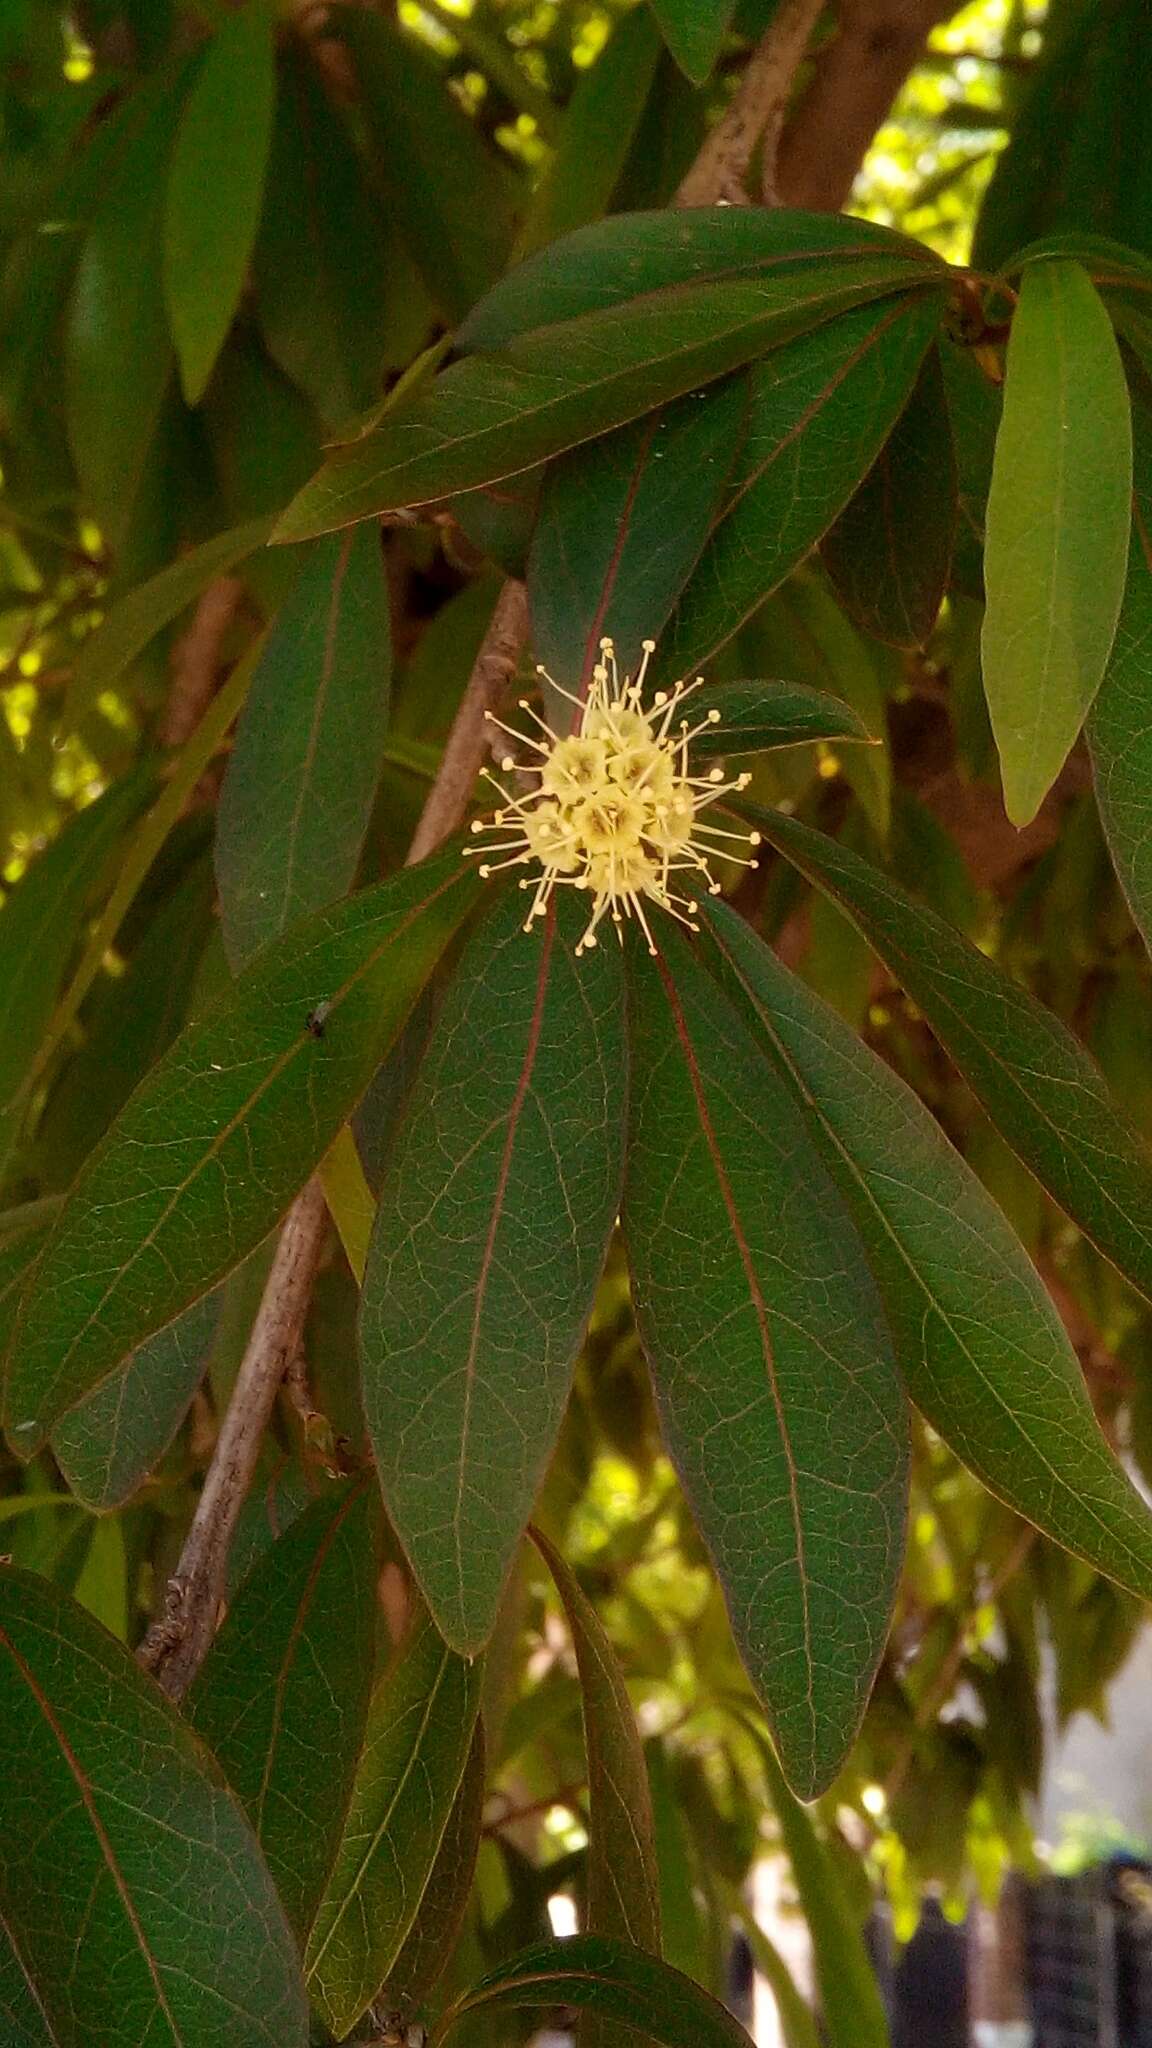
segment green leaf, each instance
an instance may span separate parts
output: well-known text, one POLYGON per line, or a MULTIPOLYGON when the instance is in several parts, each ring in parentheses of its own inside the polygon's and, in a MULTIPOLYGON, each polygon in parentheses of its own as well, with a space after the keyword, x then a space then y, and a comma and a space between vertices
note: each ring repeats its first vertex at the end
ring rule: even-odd
POLYGON ((537 1530, 532 1534, 555 1582, 572 1636, 580 1682, 588 1776, 589 1827, 586 1928, 589 1933, 622 1938, 653 1954, 661 1954, 660 1883, 656 1860, 652 1804, 644 1752, 624 1680, 611 1642, 597 1614, 560 1554, 537 1530))
POLYGON ((247 694, 220 800, 216 844, 223 935, 230 962, 237 970, 293 920, 345 896, 355 877, 380 773, 387 726, 391 657, 389 604, 379 532, 367 527, 362 532, 314 543, 271 631, 247 694))
POLYGON ((839 843, 778 812, 741 804, 767 841, 843 907, 913 1000, 1009 1145, 1070 1217, 1141 1292, 1152 1299, 1152 1164, 1142 1138, 1112 1096, 1095 1062, 1061 1022, 935 912, 918 903, 880 871, 839 843))
POLYGON ((305 1953, 305 1975, 312 2000, 339 2040, 344 2038, 400 1958, 430 1880, 470 1754, 480 1695, 482 1662, 464 1660, 446 1647, 427 1615, 418 1614, 397 1661, 379 1684, 370 1708, 365 1743, 336 1860, 305 1953))
POLYGON ((1118 1463, 1098 1426, 1075 1354, 1049 1294, 1001 1212, 908 1085, 790 973, 726 905, 707 905, 704 915, 759 1033, 790 1075, 854 1216, 880 1286, 907 1390, 936 1432, 999 1498, 1059 1543, 1142 1598, 1152 1597, 1152 1516, 1118 1463))
POLYGON ((27 1101, 28 1087, 42 1040, 56 1005, 61 977, 81 934, 84 913, 107 861, 131 819, 145 800, 153 784, 153 770, 146 765, 112 786, 103 796, 70 819, 56 840, 32 864, 0 906, 0 1171, 16 1142, 27 1101))
POLYGON ((920 291, 847 311, 798 341, 777 350, 753 371, 751 414, 732 488, 731 503, 716 528, 681 599, 661 649, 660 673, 686 673, 701 665, 747 619, 827 531, 872 466, 908 398, 940 319, 940 294, 920 291))
POLYGON ((76 661, 66 709, 71 725, 78 725, 103 692, 109 689, 155 637, 189 607, 216 576, 228 573, 267 542, 274 521, 263 517, 216 536, 181 557, 119 601, 81 651, 76 661))
POLYGON ((180 1427, 204 1372, 222 1306, 216 1292, 203 1297, 137 1349, 123 1366, 58 1421, 52 1435, 52 1451, 72 1492, 93 1510, 108 1510, 125 1502, 156 1467, 180 1427))
POLYGON ((385 278, 385 246, 367 182, 342 112, 330 103, 305 49, 288 48, 283 55, 263 218, 253 258, 259 323, 272 358, 314 402, 326 426, 337 429, 379 397, 383 365, 384 303, 390 280, 385 278))
POLYGON ((841 600, 858 625, 880 640, 905 649, 924 646, 934 626, 949 578, 957 509, 957 485, 951 434, 939 350, 929 350, 907 404, 863 484, 822 543, 822 557, 841 600))
POLYGON ((201 2048, 306 2048, 307 2012, 291 1936, 252 1834, 202 1748, 125 1649, 53 1585, 10 1566, 0 1572, 0 1767, 6 1794, 0 1805, 0 1915, 49 2023, 51 2039, 132 2048, 143 2041, 201 2048))
POLYGON ((625 1060, 622 975, 616 946, 573 957, 588 908, 572 891, 559 891, 553 910, 531 937, 524 933, 525 898, 514 888, 503 895, 475 932, 444 1000, 381 1190, 360 1315, 364 1405, 388 1512, 440 1628, 454 1648, 472 1653, 491 1633, 507 1573, 559 1429, 574 1365, 617 1209, 622 1166, 625 1060))
POLYGON ((720 711, 719 720, 698 732, 692 743, 692 756, 704 758, 755 753, 817 740, 868 741, 872 736, 858 714, 840 698, 800 684, 746 679, 705 687, 691 700, 693 724, 705 719, 712 710, 720 711))
POLYGON ((536 193, 518 245, 527 253, 543 248, 607 211, 634 142, 656 76, 661 50, 660 38, 649 10, 641 5, 618 19, 597 61, 580 73, 565 112, 558 145, 536 193))
POLYGON ((481 1838, 486 1774, 486 1752, 483 1719, 478 1715, 464 1772, 416 1917, 389 1972, 380 1997, 381 2008, 408 2014, 424 2002, 450 1961, 471 1892, 481 1838))
POLYGON ((761 1745, 770 1792, 801 1905, 811 1937, 820 2002, 828 2048, 890 2048, 890 2035, 877 1979, 858 1922, 834 1864, 817 1835, 812 1820, 790 1790, 767 1743, 761 1745))
POLYGON ((1099 686, 1111 648, 1124 589, 1132 476, 1130 408, 1122 363, 1110 320, 1088 276, 1076 262, 1053 260, 1026 268, 1008 342, 1003 415, 997 440, 988 505, 985 556, 987 603, 982 639, 985 692, 1000 756, 1007 814, 1020 827, 1030 822, 1061 769, 1099 686))
POLYGON ((175 1044, 131 1100, 77 1180, 44 1249, 9 1348, 8 1413, 21 1454, 34 1451, 58 1416, 107 1378, 126 1355, 216 1283, 268 1234, 328 1147, 397 1033, 443 948, 474 899, 476 884, 452 852, 384 882, 297 927, 271 948, 175 1044), (322 1004, 327 1006, 319 1032, 309 1025, 322 1004))
POLYGON ((730 2013, 697 1984, 668 1965, 621 1940, 586 1934, 539 1944, 501 1963, 454 2003, 431 2037, 430 2048, 443 2048, 458 2022, 474 2012, 569 2005, 604 2015, 665 2048, 750 2048, 749 2036, 730 2013))
POLYGON ((735 10, 735 0, 651 0, 652 8, 658 20, 666 45, 679 66, 693 84, 702 85, 711 76, 735 10))
POLYGON ((828 2048, 821 2041, 814 2016, 798 1990, 782 1954, 755 1919, 750 1908, 736 1895, 732 1904, 747 1938, 757 1973, 768 1983, 774 1997, 785 2048, 828 2048))
POLYGON ((8 2048, 58 2048, 60 2037, 55 2031, 35 1985, 28 1973, 7 1922, 0 1911, 0 2035, 8 2048))
POLYGON ((777 209, 718 207, 675 211, 647 211, 624 214, 581 228, 517 266, 489 292, 459 329, 456 346, 475 353, 502 349, 530 330, 572 320, 581 315, 708 282, 768 280, 790 274, 799 291, 811 270, 874 265, 880 258, 891 257, 908 287, 947 278, 946 268, 924 245, 860 219, 777 209))
MULTIPOLYGON (((796 269, 761 267, 758 277, 658 291, 515 338, 497 354, 470 355, 446 369, 430 388, 396 407, 367 435, 337 450, 288 508, 275 534, 278 541, 297 540, 394 509, 423 504, 495 482, 638 417, 866 301, 886 298, 906 284, 907 266, 901 257, 881 255, 796 269)), ((859 471, 845 480, 844 496, 858 480, 859 471)))
MULTIPOLYGON (((528 588, 535 650, 542 665, 573 694, 588 682, 604 635, 613 638, 621 667, 635 674, 645 638, 657 638, 705 543, 742 438, 748 405, 748 380, 739 374, 559 458, 546 472, 528 565, 528 588)), ((555 730, 567 731, 573 711, 559 699, 553 709, 555 730)))
POLYGON ((87 505, 114 550, 123 543, 175 363, 160 278, 165 177, 187 78, 186 66, 162 95, 145 94, 152 103, 118 157, 78 263, 68 317, 65 346, 69 433, 87 505))
POLYGON ((163 268, 164 288, 186 402, 193 406, 203 395, 240 300, 259 225, 276 95, 274 16, 266 0, 246 0, 225 15, 209 44, 187 100, 177 134, 167 186, 163 268))
POLYGON ((1118 877, 1146 944, 1152 947, 1152 835, 1149 831, 1152 784, 1152 381, 1140 371, 1132 377, 1134 448, 1134 502, 1126 587, 1107 671, 1089 717, 1088 737, 1101 820, 1118 877))
POLYGON ((683 939, 663 932, 658 962, 632 949, 631 1030, 634 1079, 624 1219, 638 1328, 652 1367, 667 1440, 724 1587, 740 1652, 769 1715, 788 1780, 809 1797, 830 1783, 854 1737, 883 1645, 902 1552, 907 1454, 904 1408, 878 1300, 856 1233, 785 1086, 683 939))
POLYGON ((341 16, 340 32, 350 52, 391 213, 436 305, 449 323, 457 322, 505 269, 511 249, 513 230, 513 187, 503 164, 486 145, 476 124, 463 112, 428 53, 377 12, 349 10, 341 16))
POLYGON ((988 494, 1002 409, 1002 387, 991 380, 970 350, 943 339, 939 346, 956 468, 957 516, 953 549, 952 580, 954 589, 974 599, 984 598, 984 545, 988 494))
POLYGON ((374 1661, 379 1510, 369 1485, 341 1488, 315 1502, 268 1550, 240 1588, 185 1703, 188 1718, 218 1760, 252 1823, 289 1921, 301 1942, 306 1940, 340 1841, 365 1730, 374 1661))

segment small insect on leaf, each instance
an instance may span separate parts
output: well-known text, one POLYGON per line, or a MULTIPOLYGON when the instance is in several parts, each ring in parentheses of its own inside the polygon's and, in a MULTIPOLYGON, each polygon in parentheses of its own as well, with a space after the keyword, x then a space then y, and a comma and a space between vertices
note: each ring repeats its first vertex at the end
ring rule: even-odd
POLYGON ((312 1038, 320 1041, 326 1037, 327 1022, 332 1006, 330 1001, 322 1001, 309 1012, 305 1021, 305 1029, 312 1038))

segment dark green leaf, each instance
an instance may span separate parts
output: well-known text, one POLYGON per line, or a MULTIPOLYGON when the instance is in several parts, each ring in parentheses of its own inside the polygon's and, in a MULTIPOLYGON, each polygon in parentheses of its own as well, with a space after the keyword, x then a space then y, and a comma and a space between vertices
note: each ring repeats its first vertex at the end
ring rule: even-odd
POLYGON ((513 234, 512 187, 503 164, 486 146, 477 127, 453 98, 430 55, 376 11, 351 9, 342 14, 340 31, 350 50, 391 212, 438 308, 450 323, 460 319, 503 271, 508 260, 513 234))
POLYGON ((531 938, 523 932, 525 897, 512 888, 478 927, 450 986, 384 1177, 365 1282, 361 1326, 365 1410, 388 1511, 438 1624, 456 1649, 473 1652, 490 1634, 509 1567, 557 1433, 619 1199, 625 1065, 622 974, 615 946, 573 958, 588 908, 572 891, 560 891, 553 912, 531 938))
POLYGON ((669 50, 684 73, 695 85, 703 84, 712 73, 735 9, 735 0, 650 0, 669 50))
POLYGON ((939 295, 920 292, 842 313, 799 341, 777 350, 753 370, 750 420, 735 476, 731 504, 718 525, 677 608, 661 650, 661 673, 686 673, 705 662, 783 580, 829 528, 872 465, 905 404, 940 318, 939 295))
POLYGON ((810 1797, 832 1780, 852 1742, 883 1645, 903 1540, 906 1440, 903 1405, 880 1308, 858 1238, 787 1089, 683 940, 662 932, 660 960, 632 954, 633 1101, 624 1220, 638 1326, 652 1366, 668 1442, 724 1587, 740 1652, 766 1706, 789 1781, 810 1797))
POLYGON ((449 1962, 470 1895, 481 1838, 486 1774, 486 1753, 483 1720, 478 1715, 464 1772, 416 1917, 390 1970, 379 2001, 387 2011, 411 2012, 426 1998, 449 1962))
POLYGON ((953 586, 965 595, 979 600, 984 594, 983 555, 988 492, 1002 407, 1002 388, 988 376, 971 350, 943 340, 939 349, 949 413, 951 434, 957 475, 957 517, 954 539, 953 586))
POLYGON ((143 2042, 201 2048, 305 2048, 308 2016, 291 1936, 253 1836, 202 1748, 124 1648, 55 1587, 21 1570, 0 1570, 0 1774, 6 1791, 0 1805, 0 1913, 48 2018, 54 2040, 132 2048, 143 2042))
POLYGON ((661 1946, 659 1877, 656 1862, 652 1806, 646 1764, 634 1714, 613 1646, 592 1604, 556 1549, 534 1530, 534 1538, 556 1583, 573 1639, 580 1682, 588 1772, 589 1830, 586 1927, 589 1933, 618 1937, 659 1956, 661 1946))
POLYGON ((123 1358, 208 1289, 264 1239, 329 1146, 402 1024, 443 947, 473 901, 475 885, 453 852, 376 886, 287 934, 175 1043, 128 1105, 81 1174, 45 1247, 9 1353, 8 1412, 21 1453, 34 1450, 57 1417, 110 1375, 123 1358), (327 1006, 319 1029, 309 1028, 319 1006, 327 1006))
POLYGON ((457 346, 475 353, 503 349, 526 332, 685 286, 775 278, 790 272, 798 295, 803 296, 805 274, 834 265, 871 267, 884 256, 894 259, 908 287, 945 276, 942 264, 921 244, 859 219, 776 209, 717 207, 675 211, 650 211, 619 215, 576 231, 516 267, 490 291, 459 329, 457 346))
POLYGON ((61 2037, 56 2031, 18 1949, 11 1928, 0 1912, 0 2035, 7 2048, 59 2048, 61 2037))
POLYGON ((280 366, 313 400, 326 426, 337 428, 378 398, 384 351, 382 340, 385 250, 369 189, 342 113, 328 101, 309 56, 290 48, 283 56, 264 212, 254 256, 258 316, 269 351, 280 366))
POLYGON ((0 907, 0 1171, 18 1137, 30 1072, 56 1003, 61 977, 82 933, 82 918, 105 864, 133 815, 141 808, 153 786, 153 771, 143 767, 110 788, 102 797, 72 818, 57 838, 32 864, 0 907))
POLYGON ((1002 1134, 1041 1183, 1089 1237, 1145 1295, 1152 1297, 1152 1164, 1140 1135, 1110 1094, 1096 1063, 1060 1021, 952 927, 849 849, 779 812, 745 806, 766 839, 846 910, 919 1008, 1002 1134))
POLYGON ((1152 803, 1152 382, 1138 372, 1132 379, 1134 446, 1134 500, 1126 588, 1109 665, 1089 719, 1088 735, 1101 820, 1116 869, 1134 917, 1148 945, 1152 947, 1152 835, 1149 831, 1149 810, 1152 803))
POLYGON ((691 700, 693 725, 702 721, 712 709, 720 712, 720 720, 698 732, 692 744, 693 756, 705 757, 749 754, 816 740, 868 740, 872 735, 848 703, 823 691, 789 683, 746 679, 705 687, 691 700))
POLYGON ((268 541, 273 521, 263 517, 216 536, 186 554, 120 600, 82 650, 75 666, 68 702, 68 716, 76 725, 106 689, 115 683, 153 638, 195 602, 212 578, 229 572, 268 541))
POLYGON ((89 1507, 102 1511, 118 1506, 134 1493, 160 1460, 178 1430, 202 1377, 221 1308, 217 1293, 205 1296, 139 1347, 122 1367, 59 1420, 52 1435, 52 1451, 72 1492, 89 1507))
POLYGON ((759 1030, 791 1075, 860 1229, 884 1298, 902 1374, 910 1395, 945 1442, 1009 1506, 1099 1570, 1145 1598, 1152 1596, 1152 1518, 1100 1433, 1076 1357, 1052 1300, 998 1207, 907 1085, 792 975, 726 905, 707 906, 705 915, 759 1030))
MULTIPOLYGON (((430 502, 494 482, 628 422, 866 301, 886 299, 906 285, 907 265, 902 257, 882 254, 801 268, 762 267, 746 281, 701 284, 658 292, 520 336, 497 354, 470 355, 445 371, 428 390, 395 407, 371 433, 337 451, 285 513, 275 537, 295 541, 393 509, 430 502)), ((845 497, 863 473, 858 469, 844 480, 845 497)))
POLYGON ((950 426, 939 353, 935 347, 926 356, 910 399, 864 482, 823 542, 823 559, 843 604, 861 627, 880 640, 901 647, 923 647, 932 630, 948 583, 956 519, 957 487, 950 426))
POLYGON ((343 2039, 400 1959, 434 1869, 471 1750, 483 1668, 480 1660, 466 1661, 448 1649, 425 1614, 417 1614, 397 1662, 380 1682, 370 1708, 364 1748, 352 1791, 344 1832, 305 1954, 305 1974, 312 2000, 339 2039, 343 2039))
POLYGON ((190 1720, 217 1759, 248 1814, 290 1923, 301 1942, 306 1940, 341 1837, 361 1748, 370 1695, 375 1646, 378 1508, 370 1486, 344 1487, 316 1501, 264 1555, 235 1597, 185 1705, 190 1720))
POLYGON ((628 157, 655 79, 661 50, 660 37, 648 8, 640 5, 619 19, 597 61, 580 74, 566 110, 557 149, 537 192, 520 244, 526 252, 547 246, 606 211, 628 157))
POLYGON ((387 727, 391 656, 389 604, 379 532, 367 527, 362 532, 314 543, 272 630, 247 694, 220 800, 215 852, 223 933, 230 962, 236 971, 296 918, 344 896, 354 880, 378 782, 387 727))
MULTIPOLYGON (((546 472, 528 567, 528 585, 535 651, 543 666, 572 693, 588 683, 603 635, 613 638, 621 667, 635 674, 644 639, 657 638, 704 544, 743 436, 748 400, 747 378, 738 374, 709 390, 691 394, 663 410, 558 459, 546 472)), ((554 729, 567 731, 572 712, 559 701, 554 708, 554 729)))
POLYGON ((728 2011, 690 1979, 651 1956, 619 1940, 584 1933, 567 1940, 548 1941, 514 1956, 479 1981, 445 2014, 432 2039, 431 2048, 442 2048, 458 2022, 474 2012, 569 2005, 613 2019, 663 2048, 750 2048, 749 2036, 728 2011))
POLYGON ((1103 676, 1123 596, 1130 518, 1132 467, 1130 411, 1124 372, 1111 322, 1088 276, 1076 262, 1055 259, 1026 268, 1008 344, 1004 404, 988 501, 985 564, 987 603, 982 639, 985 692, 1000 756, 1007 814, 1019 826, 1031 821, 1068 755, 1103 676))
POLYGON ((193 405, 202 397, 239 302, 259 226, 276 95, 273 11, 267 0, 244 0, 244 4, 226 13, 209 44, 187 100, 177 134, 167 187, 163 267, 165 293, 186 401, 193 405))
POLYGON ((67 327, 66 358, 69 432, 87 504, 114 549, 124 539, 175 362, 160 277, 165 179, 186 73, 153 104, 117 160, 77 267, 67 327))

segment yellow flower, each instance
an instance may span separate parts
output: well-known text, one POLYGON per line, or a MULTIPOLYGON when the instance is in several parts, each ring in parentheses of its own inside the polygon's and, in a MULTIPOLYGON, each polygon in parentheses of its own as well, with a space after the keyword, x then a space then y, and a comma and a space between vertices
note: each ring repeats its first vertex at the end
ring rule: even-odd
MULTIPOLYGON (((677 893, 672 877, 688 871, 712 893, 720 892, 708 869, 708 856, 730 841, 741 847, 758 845, 760 834, 730 831, 700 820, 707 807, 751 780, 746 773, 728 781, 719 766, 702 776, 689 773, 690 742, 721 716, 714 708, 695 726, 679 712, 703 678, 655 694, 649 709, 642 702, 645 676, 656 643, 646 640, 636 678, 620 674, 612 641, 605 637, 585 698, 574 697, 539 670, 577 709, 572 733, 559 736, 521 699, 543 736, 527 740, 507 726, 500 727, 538 756, 528 765, 509 755, 500 763, 504 773, 522 770, 536 778, 536 787, 514 796, 489 774, 503 801, 491 821, 474 821, 472 833, 510 835, 476 851, 505 853, 509 858, 480 866, 480 875, 533 862, 541 871, 519 885, 535 891, 524 929, 545 912, 557 885, 587 890, 593 898, 590 917, 576 952, 595 946, 599 924, 609 916, 621 938, 624 917, 636 917, 652 953, 656 951, 644 906, 648 900, 695 930, 696 898, 677 893)), ((740 857, 740 865, 756 866, 755 859, 740 857)))

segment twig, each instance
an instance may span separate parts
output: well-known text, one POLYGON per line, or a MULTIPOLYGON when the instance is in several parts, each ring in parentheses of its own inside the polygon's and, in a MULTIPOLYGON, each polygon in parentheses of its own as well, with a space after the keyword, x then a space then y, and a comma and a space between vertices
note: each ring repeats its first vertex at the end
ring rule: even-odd
POLYGON ((158 738, 162 747, 173 748, 183 745, 198 725, 215 692, 220 669, 222 643, 238 609, 245 588, 240 578, 228 575, 215 578, 204 591, 197 604, 191 623, 172 654, 172 684, 158 738))
POLYGON ((320 1181, 315 1178, 297 1199, 288 1215, 177 1570, 168 1584, 164 1617, 154 1624, 140 1650, 140 1660, 172 1698, 180 1698, 196 1674, 210 1644, 226 1589, 229 1551, 240 1512, 248 1493, 261 1443, 283 1376, 299 1349, 325 1233, 327 1212, 320 1181))
POLYGON ((486 712, 496 707, 517 664, 529 630, 526 589, 521 582, 509 578, 501 590, 452 727, 435 782, 416 829, 406 861, 411 865, 426 857, 454 831, 464 817, 487 746, 486 712))
POLYGON ((673 203, 682 208, 724 203, 750 204, 745 180, 756 145, 764 136, 765 204, 776 204, 774 193, 776 147, 794 80, 824 0, 785 0, 749 61, 733 99, 705 141, 677 191, 673 203))

